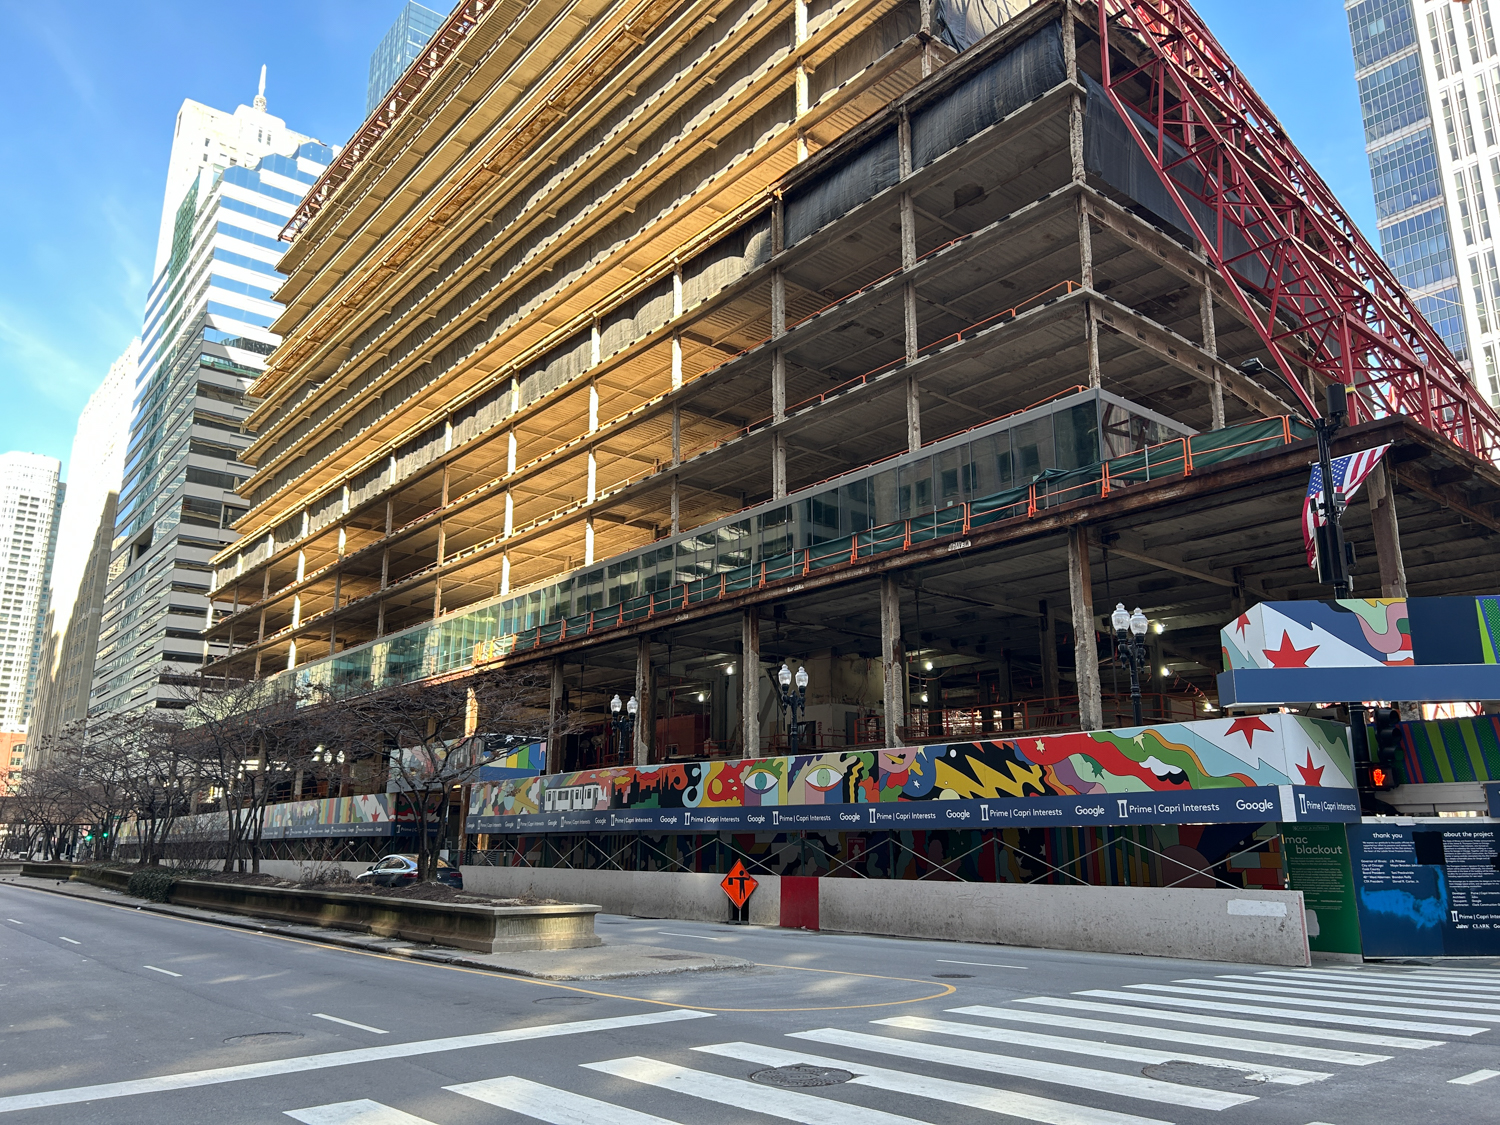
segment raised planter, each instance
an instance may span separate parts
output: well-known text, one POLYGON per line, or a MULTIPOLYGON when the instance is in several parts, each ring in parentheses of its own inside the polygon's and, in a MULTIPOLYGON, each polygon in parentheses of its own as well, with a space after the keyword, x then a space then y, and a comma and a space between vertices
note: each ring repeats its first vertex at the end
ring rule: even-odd
POLYGON ((487 953, 584 948, 603 944, 593 928, 599 906, 574 904, 508 907, 433 902, 369 894, 271 887, 186 879, 174 882, 168 899, 172 904, 199 907, 300 924, 352 930, 487 953))

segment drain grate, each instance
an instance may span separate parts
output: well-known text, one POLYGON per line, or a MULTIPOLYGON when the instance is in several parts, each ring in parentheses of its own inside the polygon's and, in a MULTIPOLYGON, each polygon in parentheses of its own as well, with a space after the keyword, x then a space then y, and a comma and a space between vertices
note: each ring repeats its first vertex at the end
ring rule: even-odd
POLYGON ((286 1031, 270 1031, 266 1032, 251 1033, 229 1037, 224 1040, 224 1044, 235 1045, 248 1045, 271 1044, 304 1038, 301 1033, 286 1031))
POLYGON ((936 973, 931 975, 936 979, 972 979, 973 974, 953 973, 936 973))
POLYGON ((761 1070, 751 1074, 751 1081, 767 1085, 784 1088, 804 1088, 828 1086, 849 1082, 855 1076, 848 1071, 805 1064, 796 1064, 761 1070))
POLYGON ((561 1005, 566 1006, 591 1004, 596 1002, 596 998, 583 996, 559 996, 539 998, 533 1001, 534 1004, 555 1005, 561 1005))
POLYGON ((1263 1074, 1182 1061, 1172 1061, 1145 1066, 1141 1072, 1145 1077, 1181 1084, 1227 1090, 1239 1090, 1256 1088, 1264 1085, 1269 1079, 1263 1074))

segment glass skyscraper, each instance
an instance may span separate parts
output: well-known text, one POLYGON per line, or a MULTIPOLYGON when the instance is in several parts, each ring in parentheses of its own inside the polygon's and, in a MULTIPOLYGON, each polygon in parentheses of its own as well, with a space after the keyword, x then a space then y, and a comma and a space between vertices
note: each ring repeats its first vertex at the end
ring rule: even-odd
POLYGON ((265 110, 263 87, 254 104, 229 114, 189 101, 180 110, 171 158, 157 274, 147 300, 129 440, 115 523, 89 712, 186 705, 180 682, 199 669, 210 652, 199 636, 208 608, 209 558, 236 537, 230 526, 245 508, 232 489, 252 471, 237 460, 250 438, 240 430, 248 409, 244 395, 280 338, 268 330, 282 309, 273 296, 284 278, 274 269, 284 249, 278 233, 334 155, 329 147, 292 131, 265 110))
POLYGON ((416 58, 426 44, 444 23, 447 17, 412 0, 408 1, 372 55, 370 61, 365 114, 370 116, 386 94, 416 58))
POLYGON ((1500 227, 1500 185, 1500 65, 1495 26, 1500 0, 1416 4, 1414 0, 1345 0, 1373 185, 1381 254, 1491 402, 1500 405, 1500 247, 1494 237, 1500 227))

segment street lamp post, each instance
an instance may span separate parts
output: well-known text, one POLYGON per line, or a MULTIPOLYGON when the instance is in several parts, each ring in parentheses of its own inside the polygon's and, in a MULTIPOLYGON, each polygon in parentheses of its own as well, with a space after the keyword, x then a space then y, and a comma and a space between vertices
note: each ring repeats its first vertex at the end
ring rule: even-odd
POLYGON ((1140 670, 1147 657, 1144 638, 1149 626, 1147 618, 1138 606, 1132 614, 1126 611, 1123 603, 1118 603, 1111 616, 1111 621, 1115 631, 1118 656, 1126 661, 1129 669, 1134 724, 1139 727, 1143 722, 1140 680, 1140 670))
POLYGON ((788 727, 789 754, 797 754, 799 729, 798 716, 804 708, 809 677, 805 667, 799 667, 794 677, 788 666, 784 662, 777 674, 780 703, 784 712, 790 710, 790 721, 788 727), (794 678, 796 687, 792 688, 794 678))
POLYGON ((628 750, 631 744, 638 708, 637 699, 633 695, 624 706, 623 716, 621 697, 617 693, 610 702, 611 720, 617 741, 619 764, 628 764, 630 757, 628 750))

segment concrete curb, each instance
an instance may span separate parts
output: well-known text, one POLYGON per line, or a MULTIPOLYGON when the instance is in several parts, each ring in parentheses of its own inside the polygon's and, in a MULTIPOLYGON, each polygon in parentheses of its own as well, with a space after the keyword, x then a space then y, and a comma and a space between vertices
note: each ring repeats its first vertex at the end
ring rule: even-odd
POLYGON ((20 876, 6 876, 0 883, 76 899, 127 906, 161 915, 373 953, 512 976, 551 981, 594 981, 683 974, 691 972, 753 969, 752 961, 718 955, 688 953, 652 946, 608 945, 579 950, 535 951, 519 954, 474 955, 463 951, 420 945, 309 926, 269 925, 246 916, 224 914, 191 907, 133 900, 122 893, 90 885, 88 890, 64 883, 53 886, 39 885, 43 880, 20 881, 20 876), (604 953, 620 954, 638 948, 642 953, 621 960, 668 956, 687 958, 697 962, 621 969, 602 972, 568 972, 564 966, 550 968, 515 963, 521 957, 545 957, 559 961, 580 957, 591 962, 604 953))

